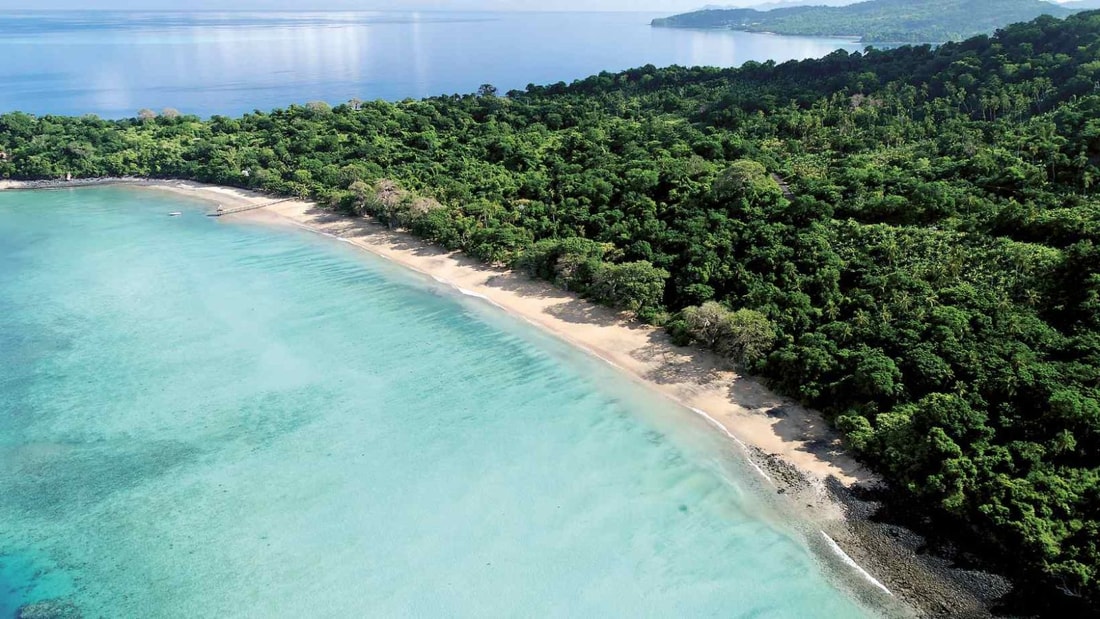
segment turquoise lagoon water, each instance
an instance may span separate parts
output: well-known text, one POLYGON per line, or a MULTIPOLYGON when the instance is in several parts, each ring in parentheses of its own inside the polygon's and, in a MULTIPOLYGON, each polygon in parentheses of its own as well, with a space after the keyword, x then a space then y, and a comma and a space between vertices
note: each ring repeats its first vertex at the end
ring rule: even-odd
POLYGON ((654 399, 600 363, 483 304, 341 244, 306 233, 204 218, 202 204, 145 191, 119 187, 0 194, 0 618, 28 602, 57 598, 72 600, 90 617, 577 616, 859 617, 869 614, 844 584, 859 577, 829 568, 807 548, 812 535, 781 518, 731 445, 689 413, 654 399))

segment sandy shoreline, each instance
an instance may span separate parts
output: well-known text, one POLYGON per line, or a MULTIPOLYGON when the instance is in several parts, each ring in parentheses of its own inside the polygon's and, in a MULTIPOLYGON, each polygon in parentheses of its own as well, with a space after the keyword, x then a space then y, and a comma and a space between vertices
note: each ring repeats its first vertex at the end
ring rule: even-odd
POLYGON ((819 414, 771 392, 757 380, 734 373, 719 357, 700 350, 672 345, 661 330, 630 321, 618 312, 591 303, 547 283, 533 280, 522 274, 487 266, 455 252, 448 252, 411 236, 369 221, 339 216, 308 202, 277 198, 239 189, 188 182, 122 178, 91 181, 51 182, 0 181, 0 189, 62 188, 100 184, 124 184, 159 190, 213 202, 226 209, 252 205, 271 205, 225 217, 295 225, 340 238, 363 249, 489 301, 572 344, 589 351, 661 393, 703 415, 747 447, 783 459, 816 484, 834 476, 846 486, 876 480, 875 476, 843 451, 837 435, 831 431, 819 414))
POLYGON ((34 182, 0 181, 0 190, 60 188, 98 184, 127 184, 208 201, 224 209, 259 205, 264 207, 224 217, 280 225, 292 225, 335 237, 487 301, 608 362, 640 383, 705 417, 743 447, 751 463, 781 492, 788 495, 793 509, 812 507, 813 520, 828 539, 833 540, 887 590, 903 587, 902 597, 934 615, 923 602, 932 589, 938 605, 950 597, 971 613, 976 610, 972 596, 944 580, 937 566, 899 571, 892 561, 921 563, 912 551, 893 557, 895 549, 878 547, 891 542, 852 527, 846 505, 836 497, 847 489, 877 483, 876 476, 843 451, 838 435, 829 428, 820 414, 772 392, 756 379, 739 375, 717 356, 701 350, 674 346, 662 330, 631 322, 615 311, 591 303, 551 285, 505 269, 494 268, 369 221, 338 215, 308 202, 273 197, 239 189, 188 182, 133 179, 100 179, 86 182, 34 182))

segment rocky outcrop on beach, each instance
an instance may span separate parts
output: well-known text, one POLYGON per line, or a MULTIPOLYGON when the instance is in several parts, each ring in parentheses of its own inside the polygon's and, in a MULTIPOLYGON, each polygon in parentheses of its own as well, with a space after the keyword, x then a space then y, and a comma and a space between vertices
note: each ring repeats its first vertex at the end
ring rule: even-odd
POLYGON ((1012 590, 1012 583, 1002 576, 974 568, 942 548, 934 548, 926 538, 899 524, 885 512, 881 498, 886 487, 849 487, 833 482, 827 484, 829 494, 844 506, 847 518, 834 534, 837 541, 856 562, 878 578, 893 593, 913 606, 923 617, 983 618, 996 616, 993 611, 1012 590))
MULTIPOLYGON (((794 509, 805 509, 808 521, 815 522, 825 536, 834 541, 839 549, 880 586, 917 613, 918 617, 975 619, 995 617, 993 610, 1012 590, 1012 584, 1004 577, 976 569, 939 548, 934 548, 924 537, 897 523, 885 513, 883 498, 888 489, 879 479, 847 486, 835 478, 814 480, 780 456, 757 448, 749 448, 748 456, 764 473, 779 495, 794 509)), ((829 552, 823 545, 821 552, 829 552)))
POLYGON ((76 187, 108 184, 131 183, 135 184, 148 183, 148 180, 132 177, 105 177, 103 178, 73 179, 22 180, 0 180, 0 189, 50 189, 76 187))

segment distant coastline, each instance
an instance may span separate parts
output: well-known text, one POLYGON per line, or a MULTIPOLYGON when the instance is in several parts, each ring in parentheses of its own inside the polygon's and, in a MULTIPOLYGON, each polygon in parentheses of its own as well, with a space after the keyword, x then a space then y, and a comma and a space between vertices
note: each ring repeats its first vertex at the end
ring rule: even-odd
POLYGON ((237 116, 257 110, 271 110, 305 98, 338 103, 353 99, 397 101, 472 92, 483 83, 492 83, 503 93, 532 83, 546 84, 584 79, 603 70, 624 70, 641 64, 734 66, 749 61, 805 59, 824 56, 842 47, 853 51, 847 41, 805 40, 794 46, 747 36, 734 49, 707 33, 653 31, 648 22, 663 12, 539 12, 536 17, 519 12, 468 13, 463 11, 426 14, 397 10, 390 13, 239 13, 193 12, 181 4, 177 12, 95 12, 81 16, 82 54, 69 54, 60 46, 40 47, 35 37, 70 37, 75 26, 60 12, 40 14, 5 13, 0 24, 9 37, 4 48, 9 57, 24 59, 0 69, 2 81, 21 87, 0 90, 0 110, 75 116, 91 113, 110 120, 130 117, 143 107, 158 110, 168 107, 206 119, 214 115, 237 116), (307 84, 281 79, 303 69, 302 60, 327 69, 307 84), (206 67, 201 80, 177 68, 197 61, 206 67), (172 30, 174 45, 157 45, 158 31, 172 30), (96 88, 105 72, 111 76, 109 98, 96 88), (219 46, 205 44, 211 28, 219 32, 219 46), (346 53, 346 44, 371 53, 365 57, 346 53), (573 49, 602 48, 602 54, 574 54, 573 49), (369 80, 350 79, 368 69, 369 80), (530 48, 538 53, 497 53, 530 48), (259 32, 267 46, 252 43, 259 32), (438 44, 444 36, 458 48, 438 44), (210 83, 234 86, 209 90, 210 83), (129 52, 144 61, 132 62, 129 52))
POLYGON ((981 2, 968 0, 939 0, 918 5, 898 0, 867 0, 844 6, 779 6, 764 10, 749 8, 710 8, 653 19, 652 27, 722 30, 785 35, 853 39, 861 43, 882 45, 933 44, 963 40, 972 36, 991 33, 1011 23, 1030 20, 1043 15, 1064 18, 1081 9, 1035 0, 1002 0, 981 2))
POLYGON ((630 321, 629 317, 522 274, 485 265, 457 252, 450 252, 405 233, 365 219, 344 216, 307 201, 291 200, 236 188, 186 181, 116 177, 91 179, 30 181, 0 181, 0 190, 57 190, 106 185, 121 185, 203 200, 226 210, 250 206, 262 208, 224 216, 228 219, 262 225, 291 226, 345 241, 361 249, 428 276, 464 294, 480 298, 609 363, 636 382, 705 418, 731 438, 765 480, 787 499, 789 507, 820 527, 824 541, 821 552, 838 552, 876 585, 932 617, 937 609, 950 608, 953 614, 989 616, 982 599, 994 599, 996 594, 982 595, 984 589, 1005 587, 997 577, 986 577, 976 589, 962 585, 967 577, 939 561, 916 554, 922 542, 916 535, 886 531, 868 520, 874 506, 855 498, 862 489, 878 486, 880 479, 844 451, 839 439, 820 414, 772 392, 756 379, 739 375, 716 355, 699 349, 674 346, 662 330, 630 321))

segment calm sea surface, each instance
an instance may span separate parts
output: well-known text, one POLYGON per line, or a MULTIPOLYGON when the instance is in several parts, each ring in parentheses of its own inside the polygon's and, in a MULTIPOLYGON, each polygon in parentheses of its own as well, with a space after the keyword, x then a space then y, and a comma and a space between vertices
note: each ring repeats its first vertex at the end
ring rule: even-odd
POLYGON ((616 71, 648 64, 734 66, 749 60, 786 60, 822 56, 840 48, 856 50, 862 46, 844 40, 653 28, 647 25, 656 14, 636 13, 139 13, 132 12, 0 13, 0 110, 77 115, 93 113, 106 117, 134 116, 139 109, 172 107, 197 115, 232 114, 318 100, 340 103, 352 99, 397 99, 472 92, 485 82, 504 90, 582 78, 603 70, 616 71))
POLYGON ((730 444, 691 414, 658 400, 599 363, 487 305, 349 247, 299 231, 220 222, 203 216, 201 204, 125 187, 0 194, 0 582, 0 617, 11 617, 21 604, 55 598, 74 602, 90 617, 606 616, 861 617, 859 576, 812 550, 821 535, 778 514, 775 492, 762 487, 730 444))

